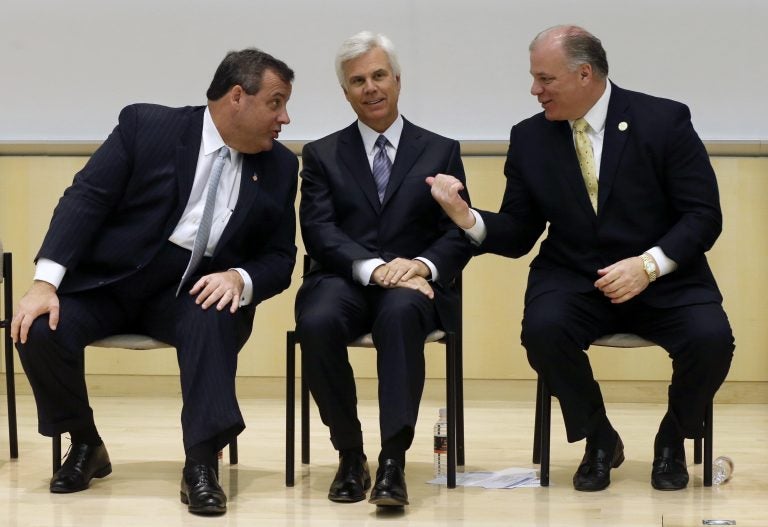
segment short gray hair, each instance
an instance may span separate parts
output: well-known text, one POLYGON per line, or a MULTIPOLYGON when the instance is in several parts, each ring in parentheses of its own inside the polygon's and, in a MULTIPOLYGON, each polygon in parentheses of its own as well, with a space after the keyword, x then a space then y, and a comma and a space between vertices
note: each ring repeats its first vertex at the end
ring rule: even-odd
POLYGON ((346 88, 346 82, 344 75, 343 66, 345 62, 356 58, 375 48, 381 48, 387 55, 394 76, 399 77, 401 72, 400 67, 393 43, 389 38, 382 34, 374 33, 370 31, 362 31, 344 40, 336 55, 335 62, 336 73, 340 84, 342 88, 346 88))
POLYGON ((582 27, 571 25, 560 25, 551 27, 540 32, 533 40, 529 46, 529 51, 533 51, 537 44, 545 38, 553 36, 561 41, 563 50, 572 70, 576 69, 581 64, 590 64, 597 77, 603 79, 608 76, 609 68, 606 53, 599 38, 593 35, 582 27))

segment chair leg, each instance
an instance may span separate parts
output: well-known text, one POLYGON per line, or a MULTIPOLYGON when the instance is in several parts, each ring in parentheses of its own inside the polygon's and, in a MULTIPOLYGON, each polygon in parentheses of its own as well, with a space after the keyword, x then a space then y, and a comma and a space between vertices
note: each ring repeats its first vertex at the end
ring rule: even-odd
POLYGON ((540 483, 543 488, 549 486, 550 452, 551 407, 551 394, 545 382, 542 381, 540 393, 541 399, 541 418, 540 439, 541 437, 540 448, 541 462, 540 469, 540 483))
POLYGON ((288 331, 286 335, 286 454, 285 477, 285 483, 287 487, 294 487, 295 449, 295 341, 295 331, 288 331))
POLYGON ((238 449, 237 436, 229 443, 229 459, 230 465, 238 465, 238 449))
POLYGON ((460 333, 455 333, 455 340, 456 387, 455 389, 456 411, 456 432, 457 466, 465 466, 465 450, 464 417, 463 375, 463 361, 462 338, 460 333))
POLYGON ((13 311, 12 284, 12 253, 2 253, 3 262, 4 284, 4 316, 7 320, 3 321, 5 348, 6 387, 8 414, 9 434, 10 457, 14 459, 18 458, 18 441, 16 407, 13 345, 10 332, 11 316, 13 311))
POLYGON ((310 409, 309 402, 309 387, 307 382, 306 367, 306 361, 302 360, 301 371, 301 422, 301 452, 302 464, 310 464, 310 422, 309 415, 310 409))
POLYGON ((713 437, 713 400, 710 400, 706 408, 705 415, 705 426, 703 451, 704 457, 703 483, 705 487, 712 487, 712 479, 713 447, 712 443, 713 437))
POLYGON ((456 395, 457 376, 456 357, 456 337, 455 333, 449 333, 446 340, 446 398, 447 414, 447 450, 448 463, 447 486, 450 490, 456 487, 456 423, 457 411, 456 404, 457 400, 456 395))
POLYGON ((540 377, 537 377, 535 412, 533 451, 532 462, 539 465, 541 458, 540 448, 541 444, 541 424, 542 402, 542 382, 540 377))
POLYGON ((61 435, 57 435, 52 437, 52 457, 53 475, 61 468, 61 435))
POLYGON ((16 408, 15 387, 14 368, 13 347, 12 340, 10 336, 10 326, 5 329, 5 363, 8 422, 10 456, 13 460, 18 458, 18 446, 17 423, 16 408))

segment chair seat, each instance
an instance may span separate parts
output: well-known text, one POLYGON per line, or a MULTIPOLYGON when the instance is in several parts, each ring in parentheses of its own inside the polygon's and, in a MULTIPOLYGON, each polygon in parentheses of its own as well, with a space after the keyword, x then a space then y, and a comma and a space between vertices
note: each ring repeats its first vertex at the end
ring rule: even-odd
POLYGON ((601 337, 594 341, 591 345, 605 347, 628 348, 645 347, 654 346, 657 344, 642 338, 637 335, 628 333, 617 333, 615 334, 608 334, 601 337))
POLYGON ((145 335, 133 334, 117 334, 95 341, 89 346, 105 348, 116 348, 138 350, 148 350, 162 348, 168 348, 173 347, 168 344, 145 335))
MULTIPOLYGON (((360 337, 348 345, 351 347, 374 347, 373 339, 372 334, 368 333, 360 337)), ((435 330, 430 333, 425 339, 425 343, 431 343, 441 341, 446 338, 446 333, 442 330, 435 330)))

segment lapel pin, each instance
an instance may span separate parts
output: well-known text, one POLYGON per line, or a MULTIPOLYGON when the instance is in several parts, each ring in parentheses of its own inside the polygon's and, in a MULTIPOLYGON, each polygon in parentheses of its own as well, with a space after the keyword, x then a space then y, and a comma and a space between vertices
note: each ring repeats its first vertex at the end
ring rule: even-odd
POLYGON ((628 128, 628 123, 624 121, 623 121, 619 123, 618 126, 619 131, 626 131, 628 128))
POLYGON ((252 179, 254 182, 258 180, 258 177, 255 173, 252 177, 252 179))

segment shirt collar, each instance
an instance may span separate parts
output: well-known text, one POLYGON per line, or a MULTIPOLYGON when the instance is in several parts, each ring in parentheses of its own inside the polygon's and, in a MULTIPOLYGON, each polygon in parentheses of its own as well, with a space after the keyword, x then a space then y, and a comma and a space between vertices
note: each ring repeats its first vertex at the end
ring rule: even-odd
POLYGON ((375 147, 375 143, 379 135, 384 135, 395 150, 396 151, 398 147, 400 138, 403 128, 403 119, 398 113, 398 116, 389 128, 382 133, 377 132, 358 119, 357 124, 362 137, 366 153, 373 156, 373 151, 375 147))
MULTIPOLYGON (((217 151, 222 147, 226 145, 219 133, 210 114, 210 110, 206 106, 204 113, 202 136, 202 144, 203 154, 207 156, 217 151)), ((234 156, 235 150, 230 148, 230 149, 234 156)))
MULTIPOLYGON (((603 93, 597 101, 588 111, 583 117, 590 127, 595 133, 601 134, 604 129, 607 117, 608 107, 611 91, 611 82, 606 80, 606 87, 603 93)), ((569 121, 572 128, 574 121, 569 121)))

